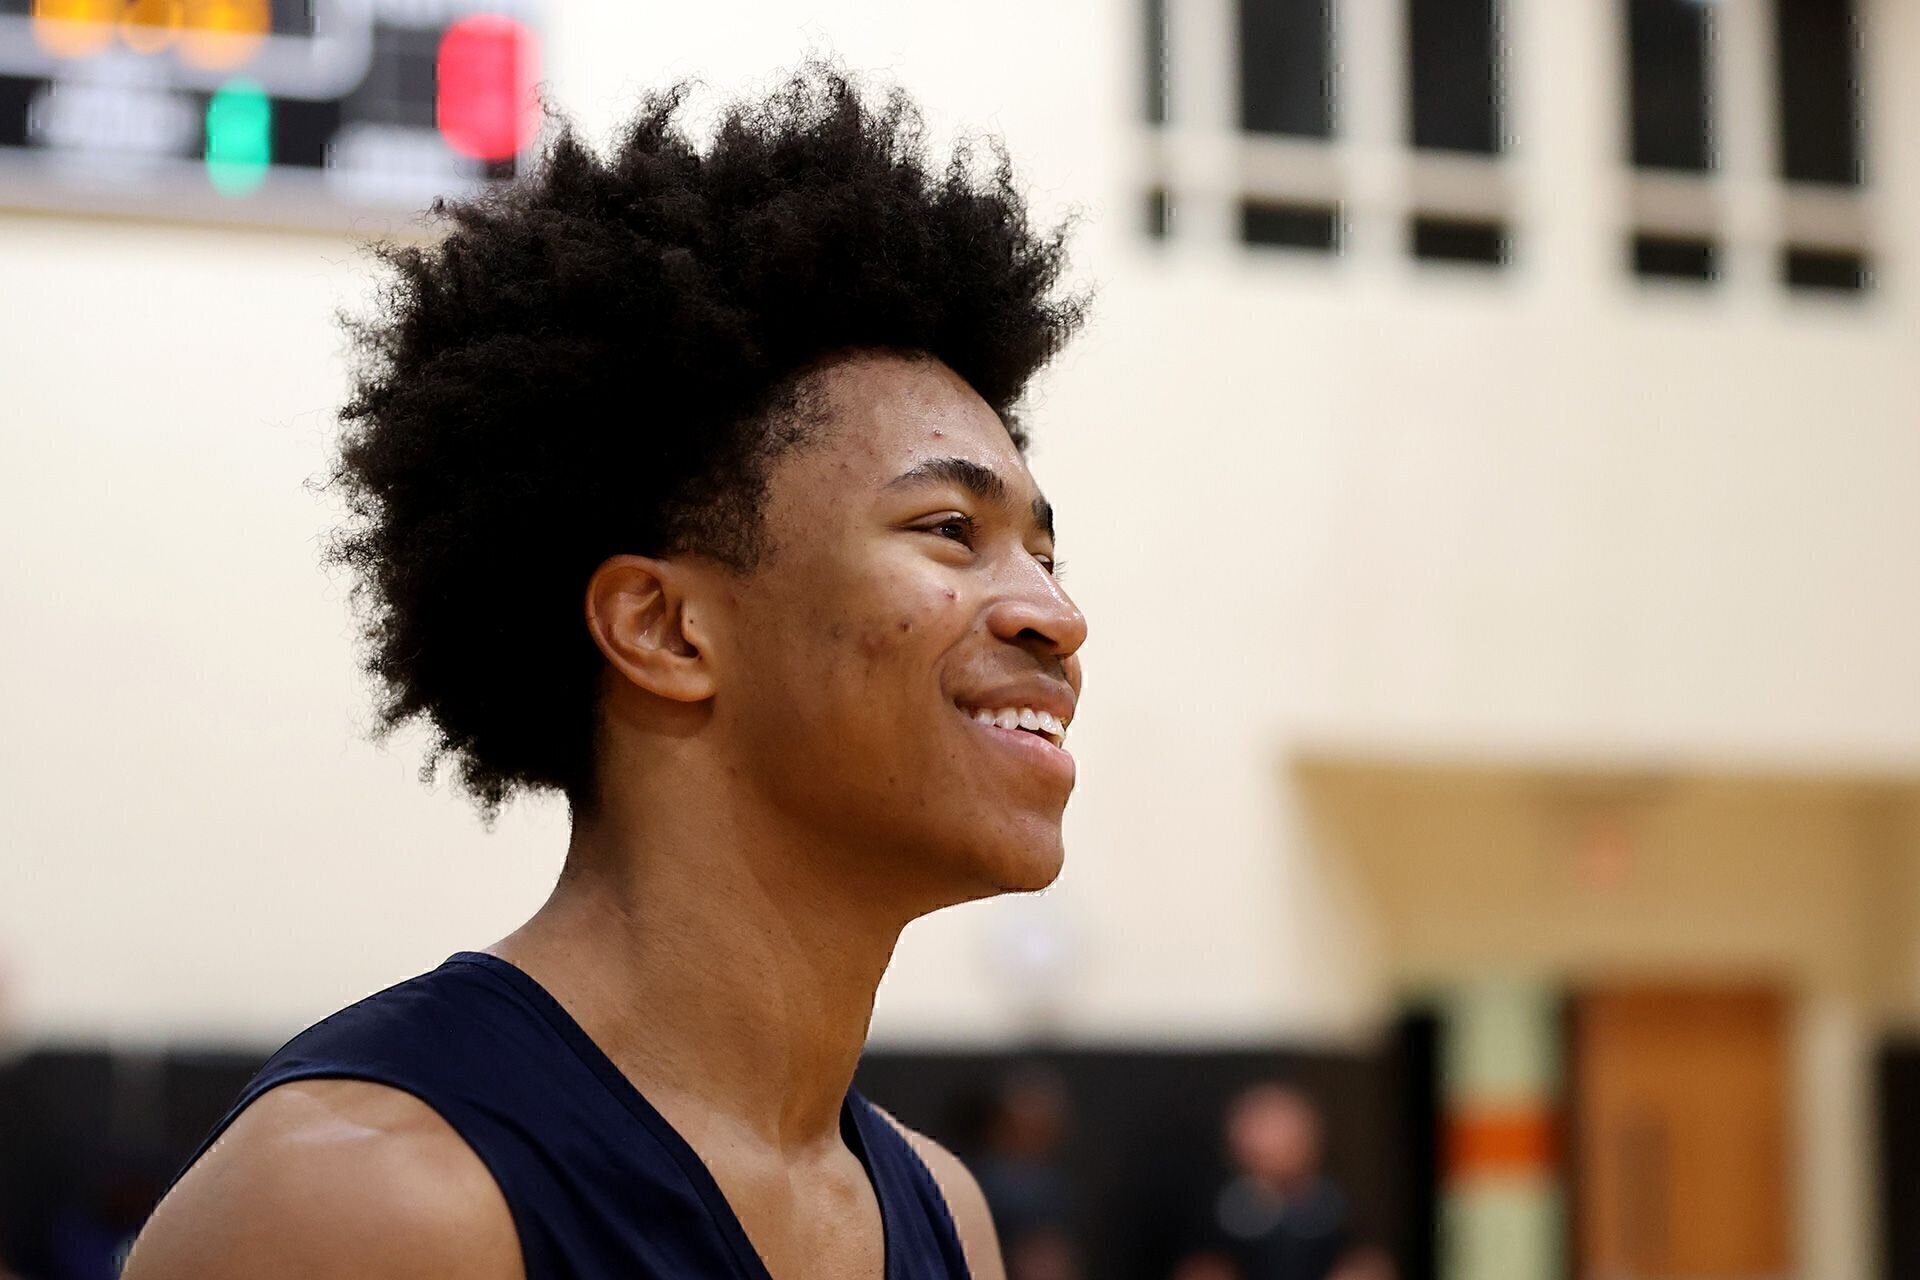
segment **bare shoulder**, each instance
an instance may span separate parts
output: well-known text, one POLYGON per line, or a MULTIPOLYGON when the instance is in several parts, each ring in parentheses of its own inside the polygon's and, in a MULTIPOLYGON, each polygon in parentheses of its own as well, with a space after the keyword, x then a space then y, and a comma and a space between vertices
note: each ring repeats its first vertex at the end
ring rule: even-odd
POLYGON ((1004 1261, 986 1200, 976 1178, 954 1154, 935 1140, 902 1124, 889 1113, 876 1107, 880 1114, 902 1134, 932 1174, 946 1201, 957 1230, 972 1280, 1005 1280, 1004 1261))
POLYGON ((503 1196, 482 1162, 443 1118, 416 1097, 385 1086, 353 1080, 314 1080, 281 1085, 254 1101, 163 1199, 133 1247, 122 1280, 230 1280, 268 1275, 306 1279, 424 1280, 455 1276, 489 1280, 523 1280, 519 1241, 503 1196))

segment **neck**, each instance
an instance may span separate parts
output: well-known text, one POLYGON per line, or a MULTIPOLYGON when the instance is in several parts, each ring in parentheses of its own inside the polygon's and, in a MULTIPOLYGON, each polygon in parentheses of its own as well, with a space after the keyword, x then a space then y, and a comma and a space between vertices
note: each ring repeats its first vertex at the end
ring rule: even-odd
POLYGON ((876 989, 910 912, 890 911, 871 885, 852 885, 804 841, 773 836, 726 807, 718 824, 713 809, 687 803, 684 791, 676 803, 659 796, 576 823, 565 868, 551 898, 525 925, 490 950, 527 971, 554 994, 616 1065, 692 1141, 699 1130, 722 1141, 751 1141, 789 1152, 838 1139, 840 1110, 868 1033, 876 989))
POLYGON ((1316 1174, 1308 1172, 1297 1174, 1271 1173, 1258 1173, 1250 1175, 1255 1182, 1271 1195, 1284 1200, 1309 1191, 1316 1181, 1316 1174))

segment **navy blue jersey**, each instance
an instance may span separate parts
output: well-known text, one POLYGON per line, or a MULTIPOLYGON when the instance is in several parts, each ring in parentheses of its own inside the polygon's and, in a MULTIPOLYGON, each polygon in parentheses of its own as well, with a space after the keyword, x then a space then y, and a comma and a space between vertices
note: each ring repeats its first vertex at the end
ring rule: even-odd
MULTIPOLYGON (((398 984, 328 1017, 289 1042, 268 1061, 192 1157, 197 1160, 245 1107, 274 1086, 306 1079, 358 1079, 401 1089, 434 1108, 476 1153, 503 1192, 517 1229, 527 1280, 771 1280, 708 1168, 687 1143, 624 1076, 548 992, 519 968, 485 953, 460 952, 431 972, 398 984)), ((963 1280, 968 1274, 949 1210, 932 1176, 901 1134, 856 1091, 850 1090, 841 1109, 841 1132, 875 1188, 885 1233, 885 1280, 963 1280)))

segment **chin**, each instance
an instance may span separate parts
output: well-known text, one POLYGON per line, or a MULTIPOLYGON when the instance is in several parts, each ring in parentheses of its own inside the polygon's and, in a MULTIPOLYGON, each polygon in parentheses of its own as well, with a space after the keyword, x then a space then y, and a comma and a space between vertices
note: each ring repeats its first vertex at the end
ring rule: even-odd
POLYGON ((995 893, 1012 893, 1035 892, 1048 888, 1059 876, 1064 862, 1064 847, 1056 829, 1045 837, 1013 847, 998 850, 987 869, 987 878, 995 893))
POLYGON ((982 824, 965 843, 946 842, 923 845, 924 865, 933 870, 932 888, 940 905, 950 905, 1008 894, 1037 892, 1051 886, 1062 871, 1065 853, 1059 819, 1034 815, 1030 820, 982 824))

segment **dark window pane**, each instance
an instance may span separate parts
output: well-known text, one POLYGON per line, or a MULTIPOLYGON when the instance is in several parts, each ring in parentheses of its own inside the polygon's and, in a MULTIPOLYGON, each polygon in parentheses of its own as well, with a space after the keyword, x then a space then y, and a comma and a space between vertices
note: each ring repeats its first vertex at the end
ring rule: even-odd
POLYGON ((1859 35, 1851 0, 1776 0, 1780 157, 1781 172, 1788 180, 1852 185, 1860 182, 1858 67, 1859 35))
POLYGON ((1145 20, 1145 47, 1144 52, 1146 117, 1150 124, 1165 124, 1168 119, 1166 0, 1144 0, 1145 20))
POLYGON ((270 28, 273 33, 312 37, 316 30, 315 13, 315 0, 271 0, 268 6, 270 28))
POLYGON ((1499 55, 1495 0, 1408 0, 1410 133, 1415 147, 1491 154, 1501 150, 1499 55))
POLYGON ((46 82, 35 79, 0 76, 0 147, 23 147, 29 145, 28 124, 30 105, 46 82))
POLYGON ((1499 265, 1506 260, 1506 230, 1497 223, 1417 215, 1409 224, 1412 253, 1420 259, 1499 265))
POLYGON ((1339 235, 1339 215, 1336 207, 1249 201, 1242 204, 1242 237, 1247 244, 1330 250, 1337 248, 1339 235))
POLYGON ((1250 131, 1328 138, 1332 132, 1332 95, 1330 79, 1330 21, 1327 0, 1239 0, 1241 126, 1250 131))
POLYGON ((1717 252, 1715 244, 1710 240, 1642 234, 1635 236, 1632 243, 1633 267, 1636 274, 1641 276, 1709 281, 1717 277, 1717 252))
POLYGON ((1149 235, 1157 239, 1164 239, 1169 233, 1171 228, 1172 206, 1169 194, 1164 188, 1155 188, 1148 193, 1146 212, 1147 230, 1149 235))
POLYGON ((343 105, 339 100, 306 101, 295 99, 281 99, 274 102, 269 126, 272 132, 272 157, 275 164, 324 168, 327 144, 338 135, 342 123, 343 105))
POLYGON ((355 120, 434 127, 437 119, 437 69, 440 31, 376 24, 373 30, 372 58, 366 76, 347 98, 347 116, 355 120))
POLYGON ((1865 290, 1869 282, 1868 266, 1864 255, 1852 251, 1790 247, 1782 253, 1782 273, 1787 285, 1795 288, 1858 292, 1865 290))
POLYGON ((1702 171, 1712 166, 1706 66, 1709 35, 1709 6, 1697 0, 1628 0, 1631 112, 1631 160, 1637 166, 1702 171))

